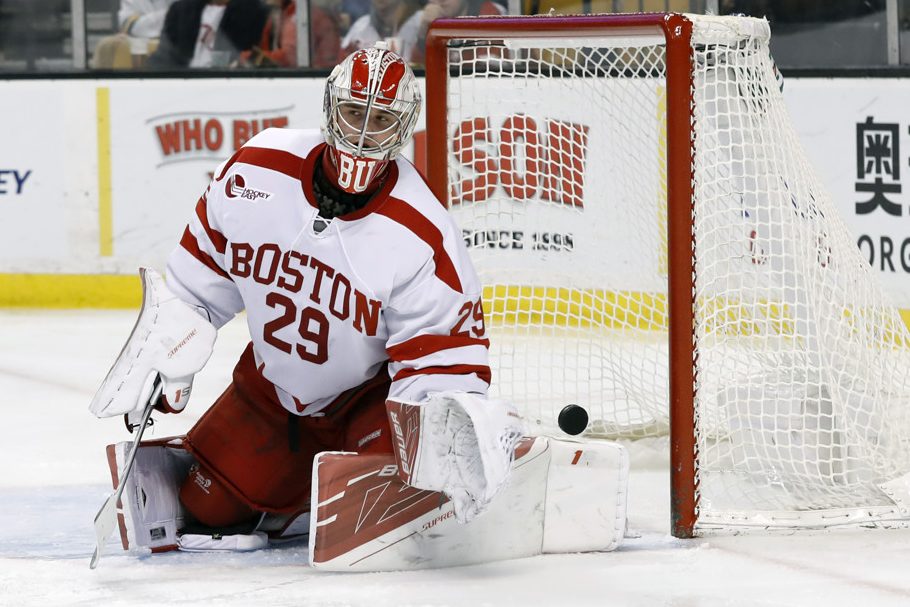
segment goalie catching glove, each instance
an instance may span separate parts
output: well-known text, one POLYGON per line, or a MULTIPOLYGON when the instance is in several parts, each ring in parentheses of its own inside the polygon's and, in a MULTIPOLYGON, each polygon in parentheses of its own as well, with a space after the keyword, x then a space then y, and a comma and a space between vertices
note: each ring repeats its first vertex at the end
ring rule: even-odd
POLYGON ((464 524, 482 512, 506 483, 514 456, 514 448, 523 435, 523 425, 515 407, 502 401, 488 400, 474 394, 461 392, 444 392, 430 395, 426 401, 416 404, 387 400, 387 409, 394 436, 398 474, 402 481, 416 488, 442 492, 453 501, 455 518, 464 524))
POLYGON ((138 319, 127 341, 88 408, 96 417, 109 417, 141 411, 151 394, 156 375, 160 375, 163 386, 162 396, 157 407, 170 412, 181 412, 186 405, 191 390, 193 377, 207 362, 212 352, 217 330, 198 310, 181 300, 169 290, 160 274, 148 268, 140 268, 143 290, 143 300, 138 319))

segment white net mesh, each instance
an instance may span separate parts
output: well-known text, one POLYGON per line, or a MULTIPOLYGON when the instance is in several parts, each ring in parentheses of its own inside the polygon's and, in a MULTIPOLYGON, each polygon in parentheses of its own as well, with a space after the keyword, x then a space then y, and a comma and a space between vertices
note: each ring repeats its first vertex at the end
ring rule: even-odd
POLYGON ((449 123, 456 162, 450 164, 451 208, 465 234, 486 290, 485 306, 493 331, 494 391, 522 405, 529 420, 542 432, 556 432, 556 412, 567 403, 579 403, 592 413, 593 430, 603 434, 603 426, 640 436, 666 430, 666 261, 653 254, 665 249, 665 216, 654 203, 664 198, 662 130, 661 78, 664 48, 655 37, 641 47, 616 49, 606 46, 533 48, 534 41, 457 41, 452 44, 455 70, 449 86, 449 123), (614 78, 632 62, 644 77, 614 78), (621 106, 631 112, 618 121, 621 106))
MULTIPOLYGON (((873 518, 896 518, 894 500, 879 486, 910 471, 910 360, 907 331, 897 311, 887 305, 873 275, 806 161, 788 119, 770 53, 766 22, 752 19, 693 17, 695 184, 696 441, 701 525, 816 525, 855 520, 858 508, 873 518), (823 523, 787 513, 829 512, 823 523)), ((556 433, 556 414, 567 402, 582 405, 592 414, 588 435, 633 438, 666 434, 668 427, 666 136, 665 43, 661 32, 611 35, 607 28, 603 35, 450 41, 448 103, 450 207, 464 233, 485 288, 485 307, 492 333, 493 393, 517 403, 538 433, 556 433)))
POLYGON ((751 35, 723 20, 697 20, 695 32, 696 213, 696 338, 698 356, 696 401, 702 521, 708 522, 715 512, 816 510, 891 505, 891 499, 877 486, 910 470, 910 385, 907 331, 896 309, 887 304, 874 276, 808 163, 788 118, 768 50, 767 30, 751 35))

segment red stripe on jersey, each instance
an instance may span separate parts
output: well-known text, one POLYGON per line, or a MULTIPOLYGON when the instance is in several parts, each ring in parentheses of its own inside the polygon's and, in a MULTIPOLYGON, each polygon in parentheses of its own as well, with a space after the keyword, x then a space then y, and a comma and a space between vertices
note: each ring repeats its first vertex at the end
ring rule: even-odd
POLYGON ((223 234, 210 226, 207 215, 207 200, 204 194, 199 200, 196 207, 196 214, 206 234, 219 254, 225 254, 227 244, 227 240, 223 234))
POLYGON ((385 350, 392 361, 413 360, 444 350, 476 345, 480 345, 488 349, 490 344, 489 339, 482 339, 461 335, 422 335, 389 347, 385 350))
POLYGON ((451 288, 459 293, 463 293, 462 286, 453 262, 443 247, 443 235, 439 230, 430 220, 404 201, 390 196, 385 204, 374 212, 383 215, 407 228, 432 248, 436 276, 451 288))
POLYGON ((220 267, 210 255, 200 249, 197 239, 190 231, 187 226, 179 244, 199 261, 217 274, 228 280, 232 280, 230 276, 220 267))
POLYGON ((237 150, 227 162, 219 175, 215 179, 215 181, 221 181, 224 177, 227 172, 230 168, 236 161, 242 151, 242 147, 241 150, 237 150))
POLYGON ((240 162, 279 172, 295 179, 300 180, 304 159, 287 151, 277 149, 253 147, 242 147, 227 163, 217 180, 221 181, 233 164, 240 162))
POLYGON ((460 365, 438 366, 419 368, 421 369, 407 368, 403 369, 394 376, 393 381, 398 381, 416 375, 431 375, 435 374, 444 375, 468 375, 474 373, 485 383, 490 384, 492 375, 490 367, 483 365, 472 365, 462 364, 460 365))

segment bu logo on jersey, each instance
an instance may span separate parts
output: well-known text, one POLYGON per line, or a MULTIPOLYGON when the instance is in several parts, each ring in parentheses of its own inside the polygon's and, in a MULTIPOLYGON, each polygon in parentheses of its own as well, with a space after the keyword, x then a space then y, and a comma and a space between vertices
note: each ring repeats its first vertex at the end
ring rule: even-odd
POLYGON ((246 187, 245 179, 239 173, 235 173, 228 178, 225 185, 225 193, 228 198, 233 199, 238 197, 252 201, 260 199, 266 200, 271 197, 271 193, 246 187))

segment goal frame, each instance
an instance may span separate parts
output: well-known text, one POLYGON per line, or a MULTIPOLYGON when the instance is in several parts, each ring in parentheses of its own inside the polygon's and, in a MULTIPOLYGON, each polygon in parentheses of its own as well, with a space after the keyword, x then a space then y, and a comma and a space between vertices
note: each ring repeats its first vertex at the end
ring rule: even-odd
POLYGON ((698 511, 697 450, 695 419, 695 339, 694 174, 694 69, 691 42, 693 23, 681 13, 643 13, 603 15, 468 17, 434 20, 429 30, 426 43, 426 95, 427 179, 434 194, 448 207, 448 143, 447 108, 449 67, 447 44, 449 40, 464 38, 486 39, 547 38, 613 35, 617 36, 662 35, 666 43, 666 94, 668 298, 669 396, 671 492, 671 533, 678 538, 694 538, 698 511))

